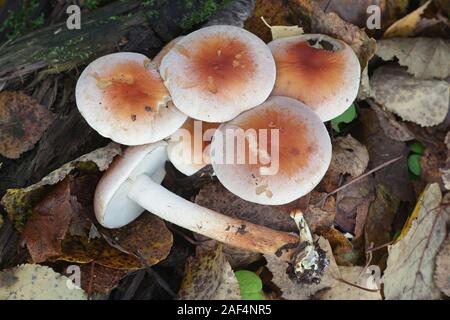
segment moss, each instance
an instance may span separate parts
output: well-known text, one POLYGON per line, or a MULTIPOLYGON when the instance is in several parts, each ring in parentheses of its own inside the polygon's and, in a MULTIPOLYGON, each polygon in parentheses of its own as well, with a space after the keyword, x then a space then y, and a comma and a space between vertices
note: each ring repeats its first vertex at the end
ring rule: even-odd
MULTIPOLYGON (((193 10, 192 14, 184 15, 180 23, 180 27, 185 30, 189 30, 196 25, 206 20, 213 14, 224 7, 229 1, 205 0, 200 4, 198 9, 193 10)), ((185 9, 191 9, 194 5, 193 0, 186 0, 185 5, 185 9)))
POLYGON ((59 46, 52 47, 44 52, 39 52, 31 58, 38 60, 43 60, 50 64, 60 64, 64 63, 68 61, 81 60, 81 61, 86 60, 94 53, 88 49, 89 47, 84 48, 81 51, 78 44, 83 42, 84 38, 82 37, 78 37, 67 41, 59 46))
POLYGON ((40 6, 39 0, 21 0, 21 2, 18 10, 14 11, 9 11, 6 19, 3 24, 0 28, 0 33, 6 33, 6 37, 11 40, 15 39, 31 31, 38 29, 44 25, 44 15, 41 13, 38 15, 39 4, 40 6))

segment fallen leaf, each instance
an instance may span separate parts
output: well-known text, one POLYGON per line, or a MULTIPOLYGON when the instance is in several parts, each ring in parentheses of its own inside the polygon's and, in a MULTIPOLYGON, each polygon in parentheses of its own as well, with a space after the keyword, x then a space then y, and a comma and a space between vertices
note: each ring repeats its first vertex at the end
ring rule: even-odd
POLYGON ((407 71, 411 74, 420 79, 433 79, 431 78, 445 79, 450 76, 450 40, 435 38, 395 38, 391 39, 379 40, 377 43, 377 50, 376 55, 387 61, 397 58, 400 65, 407 67, 407 71))
POLYGON ((372 177, 368 176, 338 192, 336 202, 336 223, 341 229, 354 235, 357 239, 363 234, 364 228, 369 210, 370 206, 375 199, 375 194, 374 181, 372 177))
POLYGON ((431 184, 424 190, 424 195, 418 203, 419 211, 417 218, 412 223, 405 237, 393 245, 389 247, 389 256, 387 262, 387 266, 383 277, 385 299, 439 299, 441 296, 440 290, 435 285, 433 279, 435 264, 435 258, 441 244, 445 240, 446 232, 444 208, 440 207, 442 195, 438 184, 431 184))
POLYGON ((66 277, 54 272, 51 268, 34 264, 24 264, 12 269, 7 270, 0 272, 0 300, 87 300, 87 296, 84 291, 77 287, 66 277))
POLYGON ((269 24, 267 22, 264 18, 265 17, 261 17, 262 20, 267 27, 271 30, 272 40, 275 40, 287 37, 294 36, 302 35, 304 32, 302 28, 298 26, 272 26, 269 24))
POLYGON ((291 17, 290 12, 284 0, 256 0, 255 7, 253 14, 245 23, 245 28, 251 32, 255 34, 266 42, 270 42, 272 39, 271 29, 267 28, 267 27, 261 19, 262 16, 266 19, 267 23, 271 25, 284 26, 296 25, 291 17))
POLYGON ((319 233, 329 229, 333 226, 335 218, 336 212, 336 203, 334 197, 327 197, 322 207, 314 205, 321 201, 326 194, 317 192, 313 190, 311 193, 310 203, 304 212, 304 216, 307 223, 313 234, 314 233, 319 233))
POLYGON ((319 245, 322 250, 324 250, 327 256, 330 260, 330 265, 326 268, 319 284, 311 283, 313 284, 302 284, 294 281, 287 275, 288 263, 271 256, 265 255, 267 262, 267 267, 273 276, 272 281, 282 292, 282 298, 289 300, 308 300, 317 293, 328 288, 334 287, 337 283, 336 279, 340 278, 339 270, 333 257, 330 245, 326 239, 319 237, 319 245))
POLYGON ((115 269, 102 266, 94 263, 89 263, 91 264, 80 265, 81 275, 81 288, 85 291, 90 295, 97 293, 108 293, 116 287, 119 283, 121 279, 125 277, 128 272, 128 270, 115 269))
POLYGON ((405 121, 411 121, 424 127, 438 125, 444 121, 448 112, 449 104, 449 86, 446 81, 434 80, 422 80, 415 78, 399 67, 385 66, 377 69, 371 79, 371 83, 373 98, 380 104, 388 110, 398 115, 405 121))
POLYGON ((441 5, 439 0, 434 1, 430 0, 418 8, 394 23, 385 31, 383 38, 404 37, 415 37, 419 36, 432 37, 446 37, 446 36, 450 30, 450 25, 447 18, 445 16, 449 14, 445 10, 444 5, 441 5), (444 12, 443 13, 441 8, 443 8, 444 12))
POLYGON ((32 149, 48 128, 54 119, 54 115, 32 98, 21 92, 4 91, 0 93, 0 154, 8 158, 15 159, 19 158, 21 154, 32 149))
POLYGON ((352 243, 343 233, 338 230, 334 228, 330 228, 330 229, 320 232, 320 235, 327 239, 331 246, 334 258, 337 264, 341 266, 351 266, 357 262, 360 257, 360 255, 354 248, 352 243))
POLYGON ((22 189, 9 189, 1 200, 1 202, 10 219, 14 222, 17 229, 21 230, 25 224, 27 220, 31 215, 32 209, 46 194, 50 190, 50 186, 54 185, 61 181, 75 169, 88 173, 93 171, 98 172, 98 170, 103 171, 107 168, 114 158, 121 153, 121 148, 119 144, 111 143, 107 146, 96 150, 64 165, 58 169, 50 173, 37 183, 22 189))
POLYGON ((241 297, 239 284, 233 271, 230 265, 225 258, 222 252, 222 246, 218 245, 212 250, 205 250, 199 247, 197 249, 197 253, 195 258, 191 257, 188 260, 186 265, 185 276, 182 282, 181 287, 178 293, 178 297, 182 300, 239 300, 241 297))
POLYGON ((415 138, 414 134, 408 128, 404 123, 397 121, 394 115, 380 107, 379 105, 373 102, 374 103, 370 103, 371 108, 375 111, 377 117, 381 127, 383 130, 386 136, 390 137, 391 139, 404 142, 405 141, 409 141, 415 138))
POLYGON ((47 194, 44 199, 33 208, 32 216, 27 222, 24 228, 22 235, 32 259, 36 263, 43 262, 52 257, 62 254, 61 241, 65 238, 70 226, 75 219, 77 219, 83 209, 71 192, 70 186, 71 182, 70 177, 57 185, 54 190, 47 194))
POLYGON ((434 276, 434 281, 436 285, 441 291, 441 292, 450 297, 450 276, 449 278, 450 272, 450 235, 446 235, 448 236, 441 246, 439 251, 436 257, 436 264, 434 276))
POLYGON ((358 57, 361 65, 361 70, 365 69, 368 62, 374 54, 376 47, 376 41, 368 36, 363 30, 352 24, 345 21, 333 12, 325 13, 316 1, 306 0, 288 0, 288 4, 294 17, 298 19, 302 22, 301 26, 309 33, 320 33, 328 35, 343 41, 350 45, 358 57))
POLYGON ((147 266, 152 266, 165 259, 170 252, 173 242, 173 235, 168 229, 164 221, 158 217, 149 213, 145 213, 131 223, 124 227, 117 229, 109 229, 101 228, 100 231, 107 241, 116 248, 128 254, 131 254, 144 259, 147 266))
MULTIPOLYGON (((378 170, 369 177, 364 178, 374 179, 372 183, 374 198, 369 207, 364 227, 364 236, 365 246, 368 247, 373 243, 374 247, 385 245, 391 241, 393 236, 397 230, 395 229, 396 223, 401 227, 406 220, 415 201, 410 177, 407 164, 407 157, 409 153, 409 149, 405 142, 397 141, 386 135, 382 128, 374 110, 367 108, 360 109, 361 133, 361 142, 367 147, 370 157, 369 170, 386 164, 391 160, 401 157, 400 159, 378 170)), ((373 252, 373 263, 378 265, 383 269, 386 257, 387 251, 385 248, 373 252)))
POLYGON ((56 261, 64 261, 79 264, 89 264, 93 262, 104 267, 121 270, 136 270, 144 267, 143 263, 138 258, 133 255, 125 253, 111 246, 103 239, 97 239, 89 241, 85 238, 77 236, 71 236, 62 241, 62 253, 58 256, 52 259, 56 261))
POLYGON ((352 178, 356 178, 364 173, 369 163, 369 155, 366 147, 350 135, 343 137, 337 137, 333 142, 333 146, 332 159, 328 170, 322 182, 322 184, 328 192, 334 191, 339 185, 343 175, 349 174, 352 178))
POLYGON ((342 132, 341 131, 340 125, 343 124, 348 124, 355 120, 357 118, 357 114, 355 104, 352 104, 346 111, 339 116, 331 120, 331 124, 334 131, 338 133, 342 132))
POLYGON ((368 291, 361 288, 372 289, 367 285, 371 283, 371 275, 364 271, 364 267, 354 266, 349 267, 341 266, 340 265, 339 270, 343 280, 361 287, 359 288, 340 281, 337 285, 323 292, 321 292, 315 296, 316 299, 325 300, 383 300, 379 290, 375 292, 368 291))

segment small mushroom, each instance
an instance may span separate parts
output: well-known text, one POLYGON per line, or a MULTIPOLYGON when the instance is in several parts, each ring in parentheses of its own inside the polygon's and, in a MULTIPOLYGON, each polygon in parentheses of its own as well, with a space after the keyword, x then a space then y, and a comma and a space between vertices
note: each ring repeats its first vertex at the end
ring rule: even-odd
POLYGON ((286 97, 270 97, 264 104, 242 114, 233 120, 220 126, 214 135, 211 145, 211 160, 215 173, 222 184, 231 192, 243 199, 252 202, 268 205, 282 205, 293 201, 310 192, 321 180, 325 174, 331 162, 332 148, 330 138, 325 126, 318 116, 309 107, 294 99, 286 97))
POLYGON ((90 126, 100 134, 122 144, 129 145, 140 145, 158 141, 169 136, 182 126, 187 117, 174 107, 169 94, 157 70, 148 58, 141 54, 122 52, 108 55, 99 58, 88 65, 79 78, 76 87, 76 102, 79 110, 90 126))
POLYGON ((224 122, 232 119, 244 111, 248 110, 264 102, 273 90, 276 74, 275 62, 269 49, 263 41, 253 34, 241 28, 230 26, 211 26, 196 31, 184 37, 164 57, 161 64, 161 74, 177 108, 192 118, 209 122, 224 122))
POLYGON ((191 176, 202 169, 210 163, 210 144, 213 134, 220 124, 218 123, 209 123, 189 118, 182 127, 173 134, 168 141, 168 158, 177 170, 188 176, 191 176))
POLYGON ((353 102, 357 96, 360 82, 360 66, 358 58, 350 47, 345 42, 320 34, 307 34, 303 35, 283 38, 273 41, 268 45, 272 51, 277 66, 277 77, 274 90, 272 94, 276 96, 285 96, 297 99, 312 108, 324 122, 332 119, 343 113, 353 102))
POLYGON ((296 247, 299 237, 293 234, 274 230, 239 219, 226 216, 186 200, 171 192, 160 185, 165 175, 164 164, 167 159, 166 142, 163 141, 141 146, 129 147, 122 156, 115 160, 98 184, 95 195, 94 206, 97 219, 104 226, 108 228, 118 228, 131 222, 146 210, 168 221, 184 228, 222 242, 251 251, 277 255, 289 261, 292 252, 288 250, 296 247))

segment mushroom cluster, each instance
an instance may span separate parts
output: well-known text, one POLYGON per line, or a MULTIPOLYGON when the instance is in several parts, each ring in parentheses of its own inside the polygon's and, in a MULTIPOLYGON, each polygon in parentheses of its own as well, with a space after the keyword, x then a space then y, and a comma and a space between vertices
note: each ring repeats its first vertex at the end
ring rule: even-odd
MULTIPOLYGON (((283 38, 266 44, 256 36, 244 29, 231 26, 210 26, 173 40, 152 60, 138 53, 117 53, 104 56, 91 63, 82 73, 76 87, 77 106, 89 125, 102 135, 128 147, 122 156, 114 161, 99 183, 95 195, 95 212, 100 224, 108 228, 118 228, 131 222, 146 210, 172 223, 219 241, 248 250, 275 255, 289 261, 298 253, 297 245, 304 240, 297 235, 274 230, 215 212, 184 199, 161 186, 165 173, 165 161, 171 161, 178 170, 187 175, 191 175, 210 163, 218 179, 229 191, 247 201, 267 205, 279 205, 291 202, 309 193, 323 179, 331 160, 331 141, 324 123, 342 113, 355 100, 360 80, 360 68, 358 60, 350 47, 343 42, 324 35, 314 34, 283 38), (198 143, 189 138, 200 134, 202 140, 198 143)), ((317 257, 309 251, 307 265, 311 266, 317 257)))

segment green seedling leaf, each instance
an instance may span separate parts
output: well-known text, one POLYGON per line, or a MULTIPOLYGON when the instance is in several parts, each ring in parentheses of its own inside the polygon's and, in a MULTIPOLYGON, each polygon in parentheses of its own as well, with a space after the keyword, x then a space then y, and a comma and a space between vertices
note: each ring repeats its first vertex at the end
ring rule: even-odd
POLYGON ((234 273, 239 283, 241 294, 242 300, 264 300, 264 297, 262 293, 262 289, 263 285, 261 280, 257 274, 253 272, 245 270, 241 270, 234 273))
POLYGON ((340 124, 346 124, 350 123, 357 118, 357 114, 355 105, 353 103, 344 113, 332 120, 331 119, 332 129, 338 133, 341 133, 340 124))
POLYGON ((420 176, 421 172, 421 165, 420 163, 421 155, 417 154, 413 154, 409 156, 408 161, 408 165, 410 172, 417 176, 420 176))
POLYGON ((419 155, 423 155, 424 154, 425 148, 420 142, 413 142, 409 147, 411 151, 412 152, 419 155))

